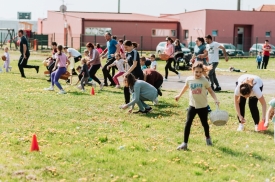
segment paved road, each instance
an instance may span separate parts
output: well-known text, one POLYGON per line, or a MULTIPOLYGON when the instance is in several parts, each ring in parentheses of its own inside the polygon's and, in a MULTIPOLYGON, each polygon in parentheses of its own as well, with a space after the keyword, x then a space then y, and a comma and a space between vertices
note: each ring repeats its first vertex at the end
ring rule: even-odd
MULTIPOLYGON (((219 75, 218 74, 218 78, 222 91, 234 91, 236 84, 236 82, 239 76, 238 76, 219 75)), ((163 89, 178 90, 182 89, 185 83, 186 76, 180 78, 179 80, 178 76, 168 76, 168 81, 164 81, 162 87, 163 89)), ((264 86, 263 89, 263 93, 266 94, 275 94, 275 79, 263 79, 264 86)))

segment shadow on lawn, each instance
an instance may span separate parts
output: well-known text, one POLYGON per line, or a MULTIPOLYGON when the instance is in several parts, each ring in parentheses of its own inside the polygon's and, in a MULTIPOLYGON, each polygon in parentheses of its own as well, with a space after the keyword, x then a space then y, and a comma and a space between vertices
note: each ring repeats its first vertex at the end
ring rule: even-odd
POLYGON ((248 155, 247 153, 235 151, 232 149, 228 147, 222 146, 216 148, 218 149, 222 152, 229 155, 237 157, 241 157, 242 156, 246 157, 251 157, 258 160, 263 161, 267 161, 271 160, 267 158, 253 152, 252 154, 251 152, 251 156, 248 155))

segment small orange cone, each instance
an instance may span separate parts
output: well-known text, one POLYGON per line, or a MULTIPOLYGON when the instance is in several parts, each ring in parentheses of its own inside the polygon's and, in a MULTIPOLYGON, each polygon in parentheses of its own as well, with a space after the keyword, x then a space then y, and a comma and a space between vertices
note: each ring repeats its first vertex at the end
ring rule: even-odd
POLYGON ((91 93, 89 94, 94 95, 95 95, 95 92, 93 87, 92 86, 91 93))
POLYGON ((263 131, 267 130, 267 127, 264 126, 264 121, 260 121, 258 125, 258 129, 259 131, 263 131))
POLYGON ((39 148, 36 135, 34 133, 32 140, 30 151, 32 152, 33 151, 39 151, 39 148))

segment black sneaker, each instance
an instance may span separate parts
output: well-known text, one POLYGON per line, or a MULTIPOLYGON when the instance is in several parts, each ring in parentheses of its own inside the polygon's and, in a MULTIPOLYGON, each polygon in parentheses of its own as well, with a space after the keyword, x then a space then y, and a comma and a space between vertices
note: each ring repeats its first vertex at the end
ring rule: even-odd
POLYGON ((37 73, 39 73, 39 66, 36 66, 35 68, 37 73))
POLYGON ((51 79, 48 79, 47 82, 51 82, 51 79))
POLYGON ((109 85, 106 83, 104 83, 103 86, 106 87, 109 85))
POLYGON ((148 107, 150 108, 145 108, 145 111, 149 112, 153 111, 152 107, 148 107))
POLYGON ((108 86, 116 86, 116 84, 114 83, 112 83, 108 86))
POLYGON ((68 84, 70 84, 70 79, 69 79, 65 82, 68 84))
POLYGON ((219 86, 215 88, 214 91, 221 91, 221 87, 219 86))
POLYGON ((141 110, 133 112, 135 114, 139 114, 139 113, 143 114, 147 114, 149 112, 146 110, 142 111, 141 110))

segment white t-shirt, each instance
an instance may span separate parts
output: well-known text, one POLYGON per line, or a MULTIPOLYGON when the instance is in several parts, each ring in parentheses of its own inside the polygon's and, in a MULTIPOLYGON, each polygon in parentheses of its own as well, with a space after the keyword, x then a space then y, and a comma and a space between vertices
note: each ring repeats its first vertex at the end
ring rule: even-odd
POLYGON ((218 62, 219 62, 219 48, 220 44, 218 42, 214 42, 214 40, 211 44, 207 44, 206 47, 206 49, 208 52, 209 63, 218 62))
POLYGON ((4 52, 4 56, 6 57, 6 61, 9 62, 10 61, 10 57, 8 52, 4 52))
POLYGON ((67 51, 67 52, 72 54, 70 55, 73 57, 79 57, 81 55, 78 51, 73 48, 68 48, 67 51))
POLYGON ((150 67, 152 69, 156 69, 157 67, 157 62, 156 61, 152 61, 150 67))
POLYGON ((207 107, 208 103, 207 98, 207 90, 210 86, 210 84, 206 78, 204 77, 199 78, 201 79, 197 79, 193 76, 189 76, 186 80, 186 84, 189 88, 189 105, 195 107, 196 109, 203 108, 207 107))
POLYGON ((241 96, 240 91, 240 86, 245 80, 253 78, 251 79, 253 79, 253 83, 254 85, 252 89, 252 91, 250 95, 250 97, 252 97, 256 96, 257 98, 261 98, 262 96, 263 95, 261 89, 260 91, 260 87, 264 86, 263 85, 263 83, 261 79, 261 78, 255 75, 247 74, 245 74, 241 76, 238 79, 238 84, 236 88, 235 89, 234 95, 235 94, 237 96, 241 96))
POLYGON ((114 63, 117 67, 119 72, 125 72, 124 65, 124 60, 122 59, 118 60, 115 60, 114 63))

